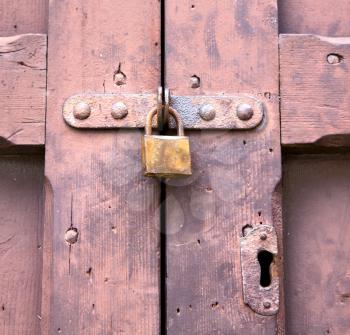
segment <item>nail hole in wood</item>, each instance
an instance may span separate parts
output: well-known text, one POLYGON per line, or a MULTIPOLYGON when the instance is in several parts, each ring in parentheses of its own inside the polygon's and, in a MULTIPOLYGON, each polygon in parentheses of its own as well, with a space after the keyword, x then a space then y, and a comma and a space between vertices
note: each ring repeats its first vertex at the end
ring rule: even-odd
POLYGON ((327 55, 327 62, 332 65, 336 65, 342 62, 344 58, 342 55, 336 53, 332 53, 327 55))
POLYGON ((216 302, 210 305, 212 306, 210 307, 214 308, 218 307, 219 303, 220 302, 216 302))
POLYGON ((251 226, 253 225, 247 224, 246 225, 242 227, 242 236, 246 236, 249 232, 250 231, 254 228, 251 226))

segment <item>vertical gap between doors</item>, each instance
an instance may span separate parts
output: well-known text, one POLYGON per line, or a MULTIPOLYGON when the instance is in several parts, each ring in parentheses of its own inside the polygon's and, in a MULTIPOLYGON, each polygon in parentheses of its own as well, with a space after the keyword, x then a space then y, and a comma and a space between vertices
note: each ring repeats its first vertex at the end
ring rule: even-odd
MULTIPOLYGON (((166 186, 165 182, 161 179, 160 190, 160 335, 167 335, 167 290, 166 286, 167 268, 166 245, 166 186)), ((166 84, 165 65, 165 0, 160 0, 160 16, 161 20, 160 33, 161 55, 161 86, 164 88, 166 84)), ((163 132, 165 131, 163 127, 163 132)), ((163 100, 164 102, 164 95, 163 100)))

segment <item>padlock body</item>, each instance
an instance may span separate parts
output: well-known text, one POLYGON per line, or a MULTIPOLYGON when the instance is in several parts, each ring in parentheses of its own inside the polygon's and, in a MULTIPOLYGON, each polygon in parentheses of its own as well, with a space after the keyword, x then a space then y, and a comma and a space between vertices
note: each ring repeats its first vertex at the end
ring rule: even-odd
POLYGON ((171 178, 175 177, 188 176, 192 174, 191 167, 191 162, 189 138, 186 136, 172 136, 150 135, 144 135, 142 142, 142 161, 145 175, 155 177, 171 178))

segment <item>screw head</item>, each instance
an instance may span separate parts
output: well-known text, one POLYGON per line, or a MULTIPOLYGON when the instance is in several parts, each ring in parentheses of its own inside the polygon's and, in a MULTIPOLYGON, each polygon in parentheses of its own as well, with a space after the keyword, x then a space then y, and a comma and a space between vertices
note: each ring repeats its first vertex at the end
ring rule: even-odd
POLYGON ((238 118, 243 121, 247 121, 247 120, 251 119, 254 113, 253 109, 251 105, 244 103, 242 103, 238 105, 236 111, 238 118))
POLYGON ((77 119, 82 120, 86 119, 90 116, 91 112, 91 108, 88 103, 84 102, 79 102, 74 106, 73 113, 74 117, 77 119))
POLYGON ((199 88, 200 86, 200 78, 198 76, 194 75, 190 78, 190 84, 191 88, 199 88))
POLYGON ((206 121, 210 121, 214 119, 216 115, 216 111, 214 107, 211 105, 208 104, 206 105, 201 106, 199 110, 199 114, 202 119, 206 121))
POLYGON ((66 231, 65 235, 65 239, 67 243, 72 244, 76 243, 78 239, 78 234, 79 236, 78 230, 75 228, 70 228, 66 231))
POLYGON ((122 102, 117 102, 112 105, 112 109, 111 114, 114 119, 122 119, 127 116, 128 112, 127 106, 122 102))
POLYGON ((260 236, 261 241, 262 240, 266 240, 267 238, 267 234, 266 233, 262 233, 260 236))
POLYGON ((265 309, 269 309, 271 307, 271 303, 269 301, 265 301, 264 300, 263 305, 265 309))
POLYGON ((337 54, 329 54, 327 57, 327 61, 328 63, 333 65, 336 64, 340 63, 341 59, 337 54))

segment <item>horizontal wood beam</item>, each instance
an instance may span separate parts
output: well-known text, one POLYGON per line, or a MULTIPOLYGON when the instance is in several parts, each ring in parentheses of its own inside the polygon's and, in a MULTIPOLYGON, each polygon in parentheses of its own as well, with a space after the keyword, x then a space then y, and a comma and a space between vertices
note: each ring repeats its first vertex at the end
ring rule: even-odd
POLYGON ((329 38, 313 35, 280 35, 280 62, 282 145, 293 146, 307 144, 344 146, 350 144, 349 138, 350 130, 350 79, 348 71, 350 56, 350 38, 329 38))
MULTIPOLYGON (((295 146, 315 143, 320 144, 347 145, 349 141, 344 135, 348 134, 350 130, 350 94, 347 89, 350 84, 350 79, 347 74, 347 61, 350 57, 350 38, 330 38, 312 35, 281 34, 280 40, 281 117, 282 146, 295 146), (336 55, 329 60, 328 55, 336 55)), ((1 107, 0 120, 0 147, 11 145, 44 145, 46 97, 46 63, 47 43, 46 34, 25 34, 9 37, 0 37, 0 73, 1 77, 0 94, 1 107)))
POLYGON ((8 37, 0 37, 0 148, 12 145, 44 145, 45 125, 46 93, 46 72, 47 68, 46 63, 47 39, 45 34, 26 34, 8 37))

